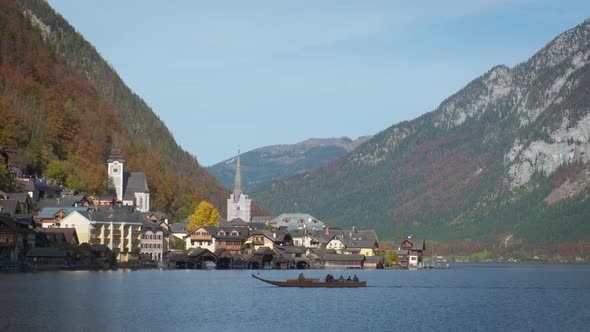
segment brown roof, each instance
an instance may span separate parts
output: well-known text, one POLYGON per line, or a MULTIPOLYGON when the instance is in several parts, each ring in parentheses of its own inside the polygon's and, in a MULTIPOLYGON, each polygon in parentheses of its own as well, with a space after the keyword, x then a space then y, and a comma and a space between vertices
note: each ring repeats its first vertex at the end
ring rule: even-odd
POLYGON ((51 234, 59 233, 64 234, 65 240, 69 243, 75 243, 75 244, 79 243, 78 237, 75 228, 37 228, 36 230, 40 232, 47 233, 53 233, 51 234), (75 240, 75 242, 71 241, 75 240))

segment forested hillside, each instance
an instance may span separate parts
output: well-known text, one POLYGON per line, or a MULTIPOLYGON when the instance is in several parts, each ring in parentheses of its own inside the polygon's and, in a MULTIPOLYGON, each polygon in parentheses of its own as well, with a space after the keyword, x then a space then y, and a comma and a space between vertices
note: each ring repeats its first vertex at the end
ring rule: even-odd
POLYGON ((513 241, 542 244, 590 240, 590 166, 590 20, 577 27, 563 33, 527 61, 513 68, 498 66, 474 80, 461 90, 441 103, 437 109, 414 120, 397 124, 381 132, 353 152, 322 168, 262 187, 251 196, 270 212, 291 211, 307 211, 330 224, 345 227, 376 228, 385 239, 412 234, 417 237, 443 240, 470 239, 497 243, 509 237, 513 241))
MULTIPOLYGON (((243 191, 247 193, 270 181, 279 180, 319 167, 342 156, 351 151, 369 139, 369 135, 353 140, 347 137, 319 139, 310 139, 294 144, 275 145, 263 147, 244 153, 240 155, 243 187, 243 191)), ((228 188, 233 188, 234 183, 236 162, 234 157, 206 168, 228 188)))
MULTIPOLYGON (((107 188, 105 163, 113 143, 122 148, 126 162, 126 169, 130 171, 142 171, 146 173, 154 207, 169 214, 174 218, 185 218, 201 200, 208 200, 221 210, 225 209, 225 200, 229 193, 218 181, 199 165, 195 158, 178 146, 167 128, 141 99, 131 91, 93 47, 43 0, 17 1, 0 0, 0 119, 0 143, 7 151, 10 164, 21 169, 27 174, 47 177, 63 183, 69 187, 89 193, 104 194, 107 188)), ((12 189, 4 173, 4 190, 12 189)))

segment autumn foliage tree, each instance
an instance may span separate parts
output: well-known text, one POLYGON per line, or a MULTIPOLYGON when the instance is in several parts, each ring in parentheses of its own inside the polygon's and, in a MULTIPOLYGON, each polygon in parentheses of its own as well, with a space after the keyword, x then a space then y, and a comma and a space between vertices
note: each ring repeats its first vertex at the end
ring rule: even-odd
POLYGON ((194 230, 202 226, 214 226, 218 225, 220 216, 219 212, 215 209, 213 205, 206 201, 201 201, 195 210, 195 212, 188 217, 189 221, 188 230, 194 230))
POLYGON ((15 192, 16 183, 9 171, 13 167, 28 175, 46 178, 48 183, 60 184, 85 194, 107 195, 108 191, 107 161, 112 145, 119 145, 124 153, 127 171, 139 171, 145 173, 150 191, 151 208, 165 213, 173 220, 182 220, 195 211, 196 203, 206 200, 223 211, 229 191, 200 165, 196 159, 177 144, 168 129, 141 98, 128 88, 118 75, 100 56, 96 50, 44 1, 32 0, 0 0, 0 145, 7 152, 7 158, 0 158, 0 191, 15 192), (34 23, 41 20, 54 31, 49 37, 34 23), (24 13, 35 14, 35 19, 24 13))

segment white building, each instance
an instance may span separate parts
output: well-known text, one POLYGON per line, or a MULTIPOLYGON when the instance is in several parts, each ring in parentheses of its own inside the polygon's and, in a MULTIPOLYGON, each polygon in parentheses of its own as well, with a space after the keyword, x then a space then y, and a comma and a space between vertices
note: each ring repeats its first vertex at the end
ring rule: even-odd
POLYGON ((142 224, 142 217, 137 214, 129 214, 111 211, 90 211, 74 211, 61 220, 60 228, 75 228, 80 243, 100 244, 108 246, 116 255, 119 261, 127 261, 131 258, 137 258, 139 254, 141 237, 142 224))
POLYGON ((139 212, 148 212, 150 208, 150 193, 145 174, 142 172, 124 172, 124 165, 125 161, 119 148, 113 148, 107 162, 108 166, 109 189, 114 190, 116 197, 116 201, 123 206, 134 206, 139 212))
POLYGON ((242 192, 242 186, 240 164, 240 160, 239 149, 238 151, 237 157, 236 174, 235 181, 234 190, 230 197, 227 201, 227 220, 229 221, 233 220, 237 218, 241 219, 247 222, 251 222, 251 199, 247 198, 249 197, 242 192))

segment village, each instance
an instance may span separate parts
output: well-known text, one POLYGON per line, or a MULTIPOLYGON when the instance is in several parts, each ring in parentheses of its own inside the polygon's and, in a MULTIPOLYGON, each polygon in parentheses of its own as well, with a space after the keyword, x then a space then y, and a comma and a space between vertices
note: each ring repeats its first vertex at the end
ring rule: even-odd
POLYGON ((242 192, 239 153, 237 157, 235 187, 227 201, 227 218, 219 218, 217 226, 202 226, 190 229, 188 219, 172 224, 163 213, 150 210, 150 192, 144 172, 124 172, 125 161, 120 148, 113 148, 107 161, 109 184, 112 196, 85 195, 37 178, 23 177, 18 169, 10 169, 25 192, 11 193, 0 191, 0 271, 25 271, 81 269, 149 268, 172 269, 349 269, 422 268, 426 241, 409 238, 397 240, 393 249, 388 253, 380 250, 378 236, 374 230, 338 229, 325 224, 317 218, 307 213, 284 213, 277 216, 250 216, 251 199, 242 192), (394 262, 386 262, 385 254, 393 254, 394 262))

